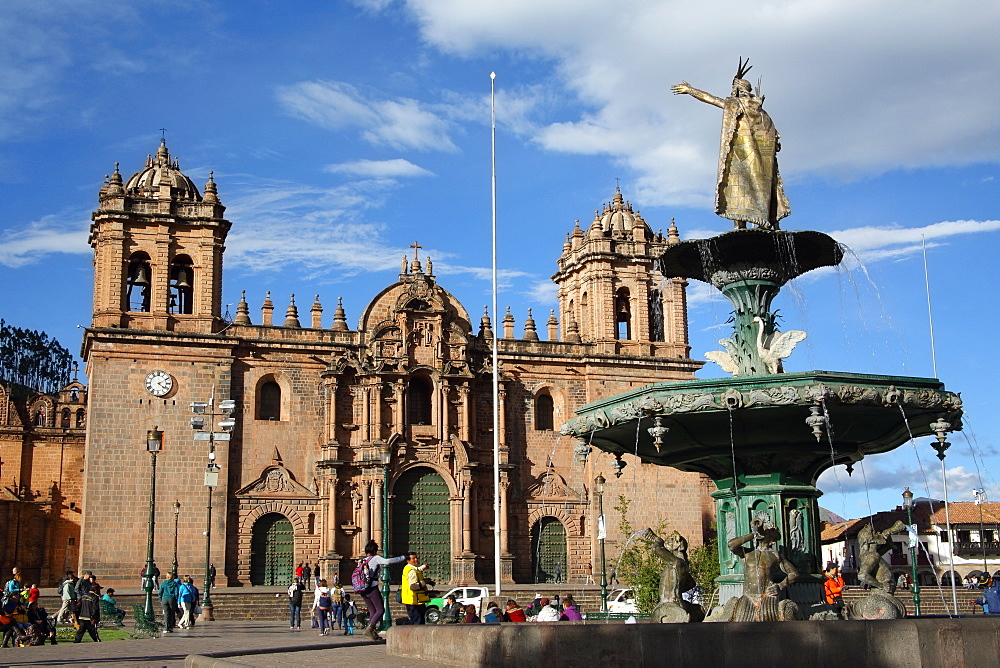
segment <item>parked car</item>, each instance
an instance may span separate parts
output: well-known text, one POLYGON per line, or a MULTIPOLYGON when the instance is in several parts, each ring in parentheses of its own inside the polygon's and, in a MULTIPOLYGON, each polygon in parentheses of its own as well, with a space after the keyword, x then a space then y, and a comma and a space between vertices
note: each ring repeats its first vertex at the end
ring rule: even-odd
POLYGON ((484 586, 459 586, 450 590, 440 597, 432 598, 427 605, 425 620, 428 624, 437 624, 441 618, 441 611, 444 607, 447 596, 454 595, 458 603, 462 605, 474 604, 481 615, 483 601, 489 597, 489 588, 484 586))
POLYGON ((633 590, 629 589, 616 589, 611 592, 608 597, 608 609, 609 613, 637 614, 639 612, 636 603, 633 590))

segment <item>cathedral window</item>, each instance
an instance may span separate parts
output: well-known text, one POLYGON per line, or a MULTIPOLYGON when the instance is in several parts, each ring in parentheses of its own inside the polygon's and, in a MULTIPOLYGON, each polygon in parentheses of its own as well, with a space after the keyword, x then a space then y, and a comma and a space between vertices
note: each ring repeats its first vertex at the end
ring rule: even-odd
POLYGON ((620 288, 616 293, 615 302, 616 340, 628 340, 632 338, 631 333, 631 323, 630 296, 627 288, 620 288))
POLYGON ((180 255, 175 258, 171 265, 169 286, 168 313, 189 314, 193 313, 193 285, 194 279, 193 264, 187 255, 180 255))
POLYGON ((257 420, 281 420, 281 388, 278 383, 273 380, 270 380, 260 385, 258 392, 257 415, 257 420))
POLYGON ((150 312, 150 284, 151 276, 149 255, 141 251, 132 254, 129 260, 128 272, 126 282, 126 296, 129 311, 138 312, 150 312))
POLYGON ((406 395, 408 423, 412 425, 427 425, 432 424, 432 399, 433 385, 430 379, 425 376, 414 376, 409 379, 406 395))
POLYGON ((554 426, 554 404, 552 396, 546 392, 538 394, 535 400, 535 429, 549 431, 553 430, 554 426))

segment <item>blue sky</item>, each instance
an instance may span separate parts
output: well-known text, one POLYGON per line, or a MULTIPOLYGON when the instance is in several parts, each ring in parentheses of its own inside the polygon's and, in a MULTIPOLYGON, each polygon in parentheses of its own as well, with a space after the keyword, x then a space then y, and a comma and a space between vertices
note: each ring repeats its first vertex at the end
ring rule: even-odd
MULTIPOLYGON (((939 377, 966 401, 967 430, 954 436, 947 463, 953 498, 965 499, 981 484, 997 499, 997 410, 991 408, 996 299, 1000 180, 1000 65, 993 47, 1000 23, 1000 3, 849 0, 758 4, 711 1, 363 0, 353 2, 177 1, 7 1, 0 13, 0 279, 0 315, 15 325, 46 330, 75 353, 90 316, 92 277, 87 227, 103 178, 119 161, 125 177, 140 169, 165 128, 169 150, 201 188, 212 169, 232 228, 226 256, 224 302, 234 304, 245 288, 255 321, 266 289, 280 312, 293 292, 304 311, 319 292, 328 324, 339 295, 353 323, 369 299, 395 278, 401 255, 418 239, 440 279, 476 316, 490 299, 490 71, 497 71, 498 212, 502 307, 510 304, 520 330, 529 306, 541 323, 555 303, 551 276, 566 232, 612 197, 616 183, 655 230, 675 218, 684 238, 714 235, 730 227, 711 212, 720 110, 670 93, 669 85, 683 80, 721 96, 727 93, 739 56, 750 57, 783 143, 779 159, 793 213, 783 228, 820 230, 851 246, 858 256, 846 269, 808 274, 778 298, 783 328, 810 332, 785 366, 790 371, 814 369, 933 376, 921 243, 926 241, 939 377)), ((897 504, 904 484, 920 495, 940 496, 940 479, 931 448, 923 440, 868 461, 849 478, 843 470, 822 477, 823 505, 850 518, 897 504)), ((695 282, 689 292, 692 351, 699 358, 726 334, 727 304, 695 282)), ((724 375, 710 364, 699 377, 724 375)))

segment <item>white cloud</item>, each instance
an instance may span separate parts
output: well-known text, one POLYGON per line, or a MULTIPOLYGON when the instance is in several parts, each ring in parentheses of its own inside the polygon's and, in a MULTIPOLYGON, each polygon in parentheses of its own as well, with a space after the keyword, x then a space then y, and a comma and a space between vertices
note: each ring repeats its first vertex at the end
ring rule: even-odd
POLYGON ((966 164, 1000 159, 999 89, 994 85, 1000 70, 992 45, 1000 23, 1000 4, 958 0, 945 8, 935 0, 915 0, 904 5, 853 0, 814 3, 780 2, 749 5, 731 0, 695 4, 678 0, 623 0, 615 5, 591 0, 540 3, 533 0, 406 0, 426 41, 446 52, 472 57, 501 49, 555 64, 552 86, 562 88, 586 109, 575 118, 562 118, 539 129, 535 138, 550 150, 607 155, 635 171, 640 189, 632 196, 649 204, 709 205, 718 148, 721 110, 670 93, 669 85, 684 79, 719 96, 727 94, 739 54, 728 45, 752 43, 753 78, 760 74, 768 108, 782 136, 781 168, 789 184, 810 175, 849 179, 899 168, 966 164))
MULTIPOLYGON (((917 448, 928 451, 922 463, 926 470, 922 472, 920 468, 900 463, 894 464, 912 455, 911 445, 902 446, 897 456, 881 457, 876 464, 869 461, 855 464, 853 473, 849 476, 843 466, 829 469, 820 475, 817 486, 827 494, 869 492, 898 490, 902 492, 903 487, 909 486, 915 495, 938 499, 944 499, 944 489, 937 460, 925 445, 919 444, 917 448)), ((975 471, 969 471, 962 465, 946 468, 950 501, 973 501, 972 489, 983 486, 991 500, 1000 499, 1000 487, 990 478, 984 479, 975 471)), ((877 512, 888 508, 873 508, 877 512)))
POLYGON ((531 285, 525 294, 534 304, 545 305, 558 305, 558 286, 549 279, 537 281, 531 285))
POLYGON ((90 254, 92 248, 87 244, 88 228, 87 214, 79 211, 66 211, 59 214, 47 215, 19 230, 3 229, 3 243, 0 247, 0 264, 10 267, 18 267, 30 264, 45 256, 55 253, 90 254))
POLYGON ((433 173, 404 159, 398 158, 397 159, 377 161, 373 160, 361 160, 343 163, 332 164, 325 166, 323 170, 330 173, 340 173, 365 177, 384 178, 433 176, 433 173))
POLYGON ((362 138, 375 145, 384 145, 399 149, 458 151, 449 136, 449 123, 421 102, 406 97, 394 100, 374 99, 367 97, 355 87, 347 83, 334 81, 306 81, 278 88, 277 97, 290 113, 323 127, 333 130, 356 128, 360 130, 362 138))

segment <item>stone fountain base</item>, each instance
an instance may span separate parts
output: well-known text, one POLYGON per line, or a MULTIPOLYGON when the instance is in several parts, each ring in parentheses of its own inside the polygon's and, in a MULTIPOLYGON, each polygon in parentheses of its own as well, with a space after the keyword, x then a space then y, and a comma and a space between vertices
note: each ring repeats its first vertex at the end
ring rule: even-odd
POLYGON ((578 622, 415 626, 396 626, 387 632, 387 654, 454 666, 480 666, 543 665, 549 668, 568 666, 638 666, 671 665, 745 668, 749 666, 799 665, 838 668, 846 666, 995 666, 1000 652, 1000 624, 996 618, 979 616, 962 618, 912 618, 888 621, 822 621, 701 624, 635 624, 578 622))

